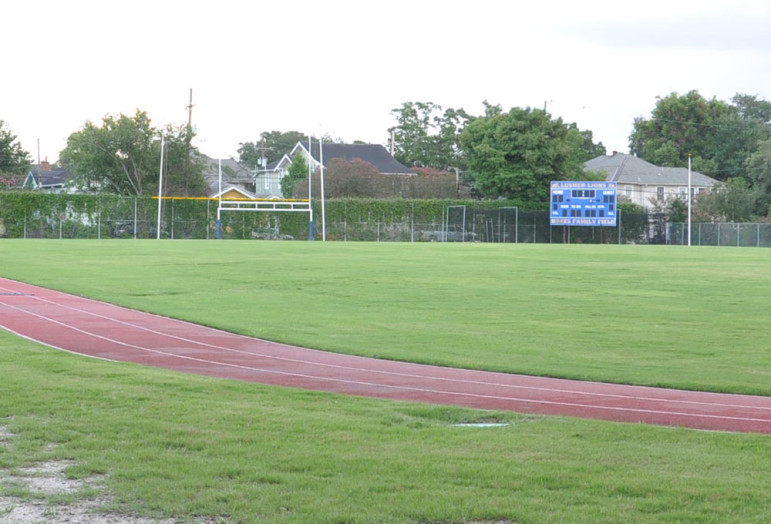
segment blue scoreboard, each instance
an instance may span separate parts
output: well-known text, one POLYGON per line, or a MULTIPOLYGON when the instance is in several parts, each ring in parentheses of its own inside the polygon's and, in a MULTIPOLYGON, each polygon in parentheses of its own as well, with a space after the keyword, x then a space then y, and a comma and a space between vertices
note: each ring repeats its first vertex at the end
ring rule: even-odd
POLYGON ((575 226, 616 226, 617 207, 615 182, 569 181, 552 181, 551 186, 550 225, 575 226))

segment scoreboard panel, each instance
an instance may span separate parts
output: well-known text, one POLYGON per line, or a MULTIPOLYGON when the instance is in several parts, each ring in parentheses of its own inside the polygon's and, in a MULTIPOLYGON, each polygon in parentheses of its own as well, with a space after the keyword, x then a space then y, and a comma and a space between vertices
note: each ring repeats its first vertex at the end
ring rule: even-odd
POLYGON ((550 225, 575 226, 616 226, 616 207, 616 182, 570 181, 551 181, 550 211, 550 225))

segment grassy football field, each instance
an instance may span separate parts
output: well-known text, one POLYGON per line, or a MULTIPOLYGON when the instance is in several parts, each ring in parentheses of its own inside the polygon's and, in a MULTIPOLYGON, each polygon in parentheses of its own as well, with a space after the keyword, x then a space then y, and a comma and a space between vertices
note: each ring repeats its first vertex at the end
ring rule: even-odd
MULTIPOLYGON (((104 476, 112 511, 161 518, 213 517, 235 522, 768 522, 770 437, 498 413, 346 397, 183 375, 132 365, 97 361, 58 352, 0 332, 0 434, 10 434, 0 445, 0 496, 35 501, 41 496, 8 479, 17 469, 42 460, 67 459, 70 477, 104 476), (459 428, 454 423, 493 419, 510 424, 495 428, 459 428)), ((771 354, 767 348, 767 305, 771 290, 769 250, 630 246, 157 241, 0 241, 0 275, 263 338, 333 351, 437 364, 582 379, 771 395, 771 354)), ((52 507, 95 495, 87 491, 43 498, 52 507)))

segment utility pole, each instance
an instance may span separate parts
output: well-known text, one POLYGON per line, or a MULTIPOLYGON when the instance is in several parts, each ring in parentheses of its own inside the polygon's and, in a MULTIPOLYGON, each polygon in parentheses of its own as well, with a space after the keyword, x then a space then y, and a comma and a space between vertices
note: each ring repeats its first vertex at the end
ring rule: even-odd
POLYGON ((192 108, 194 107, 192 102, 193 92, 192 88, 190 88, 189 97, 189 103, 186 108, 188 111, 188 119, 187 134, 186 138, 188 146, 187 153, 185 159, 185 170, 184 174, 185 194, 188 195, 188 187, 190 168, 191 142, 193 133, 192 122, 192 108))
POLYGON ((192 102, 193 92, 192 88, 190 89, 189 100, 189 105, 185 108, 188 109, 189 116, 188 123, 188 127, 191 131, 192 129, 192 108, 194 107, 192 102))
POLYGON ((270 186, 270 182, 271 182, 268 178, 267 167, 267 163, 266 152, 273 149, 272 147, 266 147, 264 139, 261 141, 262 146, 260 147, 255 146, 255 150, 260 152, 260 157, 254 171, 255 183, 254 181, 255 189, 255 195, 258 191, 258 184, 257 179, 258 175, 261 171, 265 176, 264 186, 266 191, 271 189, 270 186))

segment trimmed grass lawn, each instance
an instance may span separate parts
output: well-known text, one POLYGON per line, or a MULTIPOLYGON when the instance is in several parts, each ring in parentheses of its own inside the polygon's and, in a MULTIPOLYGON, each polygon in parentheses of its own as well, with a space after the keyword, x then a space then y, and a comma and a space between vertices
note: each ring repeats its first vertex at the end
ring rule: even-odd
MULTIPOLYGON (((104 362, 59 352, 0 332, 0 426, 12 435, 0 448, 0 496, 40 497, 2 480, 3 473, 46 459, 69 459, 72 478, 104 473, 114 510, 159 518, 217 517, 233 522, 769 522, 770 436, 720 433, 549 417, 527 416, 341 396, 185 375, 128 364, 104 362), (494 428, 454 427, 455 423, 493 420, 510 424, 494 428)), ((771 394, 771 368, 764 320, 771 283, 766 250, 614 246, 575 246, 136 241, 1 241, 0 275, 257 336, 330 350, 451 365, 613 381, 771 394)), ((53 504, 89 495, 85 493, 47 499, 53 504)))

